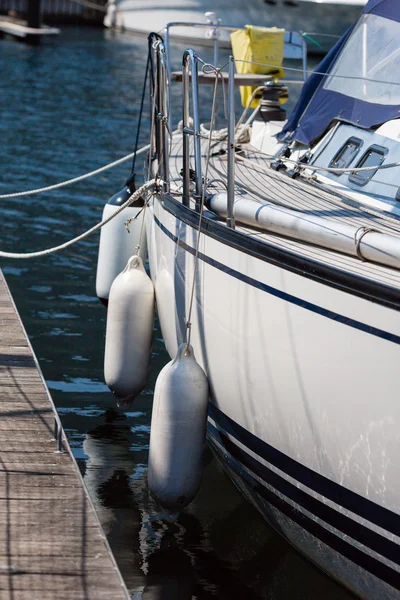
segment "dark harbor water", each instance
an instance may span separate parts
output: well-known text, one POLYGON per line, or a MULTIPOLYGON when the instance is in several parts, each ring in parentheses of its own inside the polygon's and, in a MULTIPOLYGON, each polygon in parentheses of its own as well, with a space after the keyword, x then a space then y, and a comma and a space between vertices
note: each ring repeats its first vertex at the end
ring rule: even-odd
MULTIPOLYGON (((94 236, 68 250, 39 260, 5 261, 1 263, 92 498, 130 592, 135 599, 204 600, 211 598, 248 600, 269 599, 349 600, 353 597, 305 560, 266 525, 255 509, 244 500, 218 466, 210 451, 206 450, 203 482, 198 496, 173 526, 160 522, 155 505, 147 494, 146 477, 149 429, 154 383, 160 369, 168 360, 158 327, 154 331, 153 364, 148 387, 126 412, 119 409, 103 381, 103 354, 106 311, 94 295, 98 237, 94 236)), ((100 30, 72 28, 64 30, 59 38, 36 49, 7 40, 0 41, 0 71, 2 91, 0 98, 0 194, 45 186, 88 172, 132 151, 147 43, 125 34, 112 35, 100 30)), ((80 233, 99 221, 104 202, 122 186, 130 170, 127 164, 97 177, 50 193, 18 199, 1 200, 1 249, 11 251, 32 251, 54 246, 80 233)))

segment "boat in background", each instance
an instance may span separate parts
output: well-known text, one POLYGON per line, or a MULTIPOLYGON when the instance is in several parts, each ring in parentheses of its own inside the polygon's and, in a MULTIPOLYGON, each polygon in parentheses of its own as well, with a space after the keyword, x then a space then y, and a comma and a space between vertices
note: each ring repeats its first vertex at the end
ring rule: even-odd
MULTIPOLYGON (((316 54, 325 53, 359 16, 367 0, 274 0, 270 1, 256 0, 215 0, 211 3, 200 0, 170 0, 163 2, 156 0, 112 0, 107 4, 108 8, 104 21, 105 26, 147 35, 152 31, 160 32, 164 30, 166 23, 179 23, 186 22, 211 24, 207 32, 180 27, 173 30, 171 34, 176 41, 198 45, 210 44, 215 34, 215 27, 219 24, 239 29, 246 23, 267 27, 276 26, 289 30, 302 31, 308 44, 309 51, 316 54)), ((221 44, 228 41, 227 34, 221 33, 221 44)))

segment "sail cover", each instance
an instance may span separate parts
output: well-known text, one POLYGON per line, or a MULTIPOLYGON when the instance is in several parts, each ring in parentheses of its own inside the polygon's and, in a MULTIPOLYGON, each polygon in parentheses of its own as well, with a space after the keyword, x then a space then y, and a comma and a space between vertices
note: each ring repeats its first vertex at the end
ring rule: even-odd
POLYGON ((364 9, 358 22, 346 32, 336 45, 315 70, 305 85, 290 119, 280 135, 280 139, 293 140, 309 145, 320 138, 332 121, 339 119, 368 129, 400 116, 400 0, 370 0, 364 9))

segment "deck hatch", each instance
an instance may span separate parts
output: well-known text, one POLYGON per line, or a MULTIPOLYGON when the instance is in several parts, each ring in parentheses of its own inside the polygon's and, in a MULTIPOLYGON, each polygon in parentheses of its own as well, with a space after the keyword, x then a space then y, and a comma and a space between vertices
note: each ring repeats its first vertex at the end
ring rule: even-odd
POLYGON ((385 147, 373 144, 368 148, 356 166, 357 168, 366 167, 371 167, 376 166, 377 168, 372 170, 360 171, 354 170, 349 176, 349 181, 360 186, 364 186, 373 178, 377 171, 379 166, 381 166, 389 150, 385 147))
MULTIPOLYGON (((363 144, 363 140, 356 137, 352 136, 345 142, 336 154, 329 164, 329 168, 339 168, 341 169, 349 167, 358 153, 363 144)), ((342 174, 340 173, 333 173, 334 175, 339 176, 342 174)))

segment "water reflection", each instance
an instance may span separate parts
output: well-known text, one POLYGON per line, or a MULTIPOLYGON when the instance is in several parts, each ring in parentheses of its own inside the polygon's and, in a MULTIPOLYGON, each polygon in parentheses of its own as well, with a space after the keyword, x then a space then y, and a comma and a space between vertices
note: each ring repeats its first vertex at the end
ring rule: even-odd
POLYGON ((195 592, 196 582, 195 577, 190 558, 187 553, 177 546, 175 537, 171 534, 167 534, 163 536, 159 549, 153 552, 147 559, 147 567, 148 573, 146 577, 146 581, 142 596, 143 600, 190 600, 195 592))

